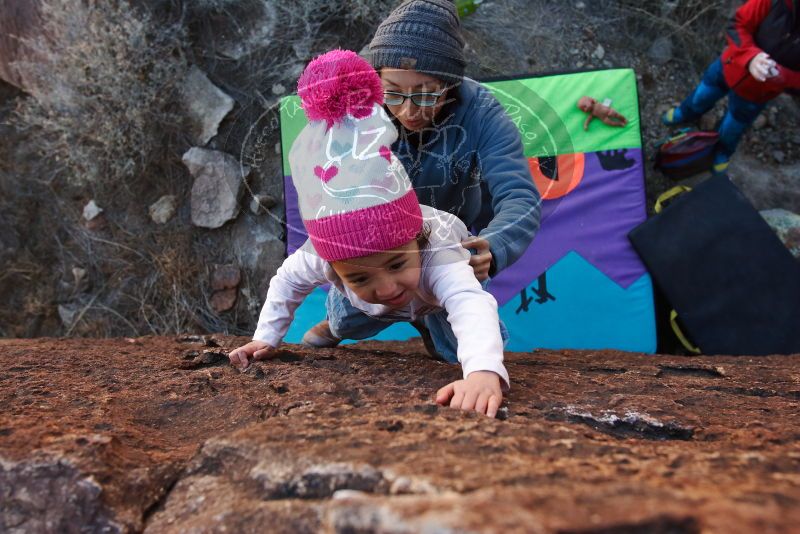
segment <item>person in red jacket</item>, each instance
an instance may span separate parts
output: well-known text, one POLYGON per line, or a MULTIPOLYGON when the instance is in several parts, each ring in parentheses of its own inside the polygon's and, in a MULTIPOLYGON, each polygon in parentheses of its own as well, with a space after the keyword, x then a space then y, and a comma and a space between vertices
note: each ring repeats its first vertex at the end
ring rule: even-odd
POLYGON ((723 173, 740 139, 769 101, 785 91, 800 89, 800 0, 749 0, 736 11, 727 32, 727 46, 721 55, 706 70, 699 85, 680 105, 667 111, 661 118, 665 125, 672 125, 695 120, 712 108, 717 100, 728 94, 728 108, 719 128, 720 140, 713 164, 712 173, 723 173))

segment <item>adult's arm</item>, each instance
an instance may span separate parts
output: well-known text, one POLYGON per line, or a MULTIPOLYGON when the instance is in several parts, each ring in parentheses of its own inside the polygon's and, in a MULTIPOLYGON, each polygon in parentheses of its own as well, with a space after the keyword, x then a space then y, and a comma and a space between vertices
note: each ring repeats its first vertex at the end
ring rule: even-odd
POLYGON ((490 276, 504 269, 520 258, 535 236, 539 228, 541 204, 539 193, 532 179, 518 128, 511 121, 500 103, 492 97, 483 99, 485 103, 473 120, 479 121, 480 129, 477 156, 482 179, 486 182, 492 199, 493 218, 479 235, 489 241, 493 259, 493 267, 490 271, 490 276))
POLYGON ((313 289, 328 282, 324 274, 327 263, 315 254, 299 249, 287 258, 271 280, 269 286, 266 299, 261 311, 253 339, 266 342, 273 347, 278 347, 286 333, 294 316, 296 309, 313 289))

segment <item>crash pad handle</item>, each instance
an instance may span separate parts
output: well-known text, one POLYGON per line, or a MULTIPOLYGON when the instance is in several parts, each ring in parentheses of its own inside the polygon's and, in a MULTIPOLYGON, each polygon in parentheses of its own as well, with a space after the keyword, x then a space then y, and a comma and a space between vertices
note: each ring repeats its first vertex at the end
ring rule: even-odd
POLYGON ((691 191, 690 187, 683 185, 678 185, 663 193, 658 197, 655 203, 654 209, 655 213, 659 213, 662 211, 664 203, 676 196, 682 194, 686 192, 691 191))
POLYGON ((689 351, 695 354, 700 354, 701 350, 697 347, 691 344, 687 337, 684 335, 677 322, 677 314, 676 310, 672 309, 670 313, 670 323, 674 333, 684 347, 689 351))

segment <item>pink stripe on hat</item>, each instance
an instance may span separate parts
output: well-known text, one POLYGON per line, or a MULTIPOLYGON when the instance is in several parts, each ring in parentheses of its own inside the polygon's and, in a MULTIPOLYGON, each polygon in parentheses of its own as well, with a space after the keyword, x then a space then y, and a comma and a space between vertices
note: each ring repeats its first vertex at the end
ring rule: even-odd
POLYGON ((389 250, 402 246, 416 237, 422 229, 423 220, 418 200, 415 192, 412 188, 407 194, 393 201, 318 219, 306 220, 304 222, 312 243, 319 256, 327 261, 335 261, 364 256, 389 250))

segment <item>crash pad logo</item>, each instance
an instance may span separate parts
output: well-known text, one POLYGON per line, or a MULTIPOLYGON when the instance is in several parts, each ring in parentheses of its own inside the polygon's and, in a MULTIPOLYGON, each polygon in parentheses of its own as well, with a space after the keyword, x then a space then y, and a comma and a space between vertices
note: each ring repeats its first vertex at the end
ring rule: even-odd
POLYGON ((552 200, 560 198, 572 192, 580 183, 584 175, 585 167, 585 155, 581 153, 555 156, 533 157, 528 159, 530 172, 543 200, 552 200))
POLYGON ((585 168, 585 157, 583 153, 575 153, 571 136, 566 125, 559 114, 535 91, 521 81, 512 80, 488 86, 494 96, 503 106, 510 120, 519 130, 525 153, 541 155, 527 158, 531 176, 540 194, 542 200, 555 200, 563 197, 575 189, 580 183, 583 177, 585 168))

